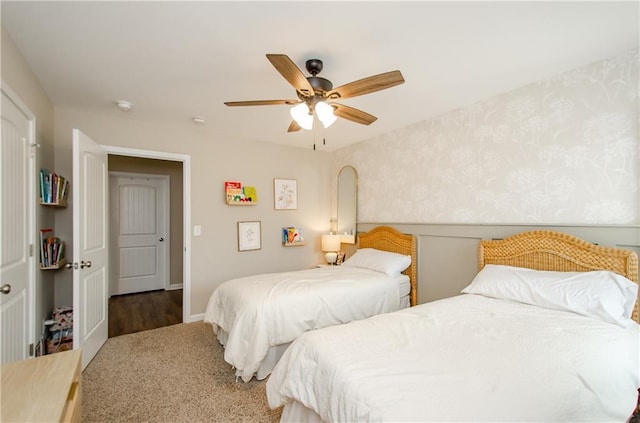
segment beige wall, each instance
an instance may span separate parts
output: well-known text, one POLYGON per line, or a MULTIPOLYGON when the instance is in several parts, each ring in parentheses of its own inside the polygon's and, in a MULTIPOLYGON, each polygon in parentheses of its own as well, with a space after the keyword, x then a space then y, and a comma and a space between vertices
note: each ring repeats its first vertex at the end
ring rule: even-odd
POLYGON ((163 175, 167 175, 170 179, 169 185, 170 207, 170 229, 169 239, 171 240, 170 247, 170 276, 169 283, 175 285, 182 284, 183 272, 183 249, 184 245, 183 238, 183 166, 181 162, 114 155, 109 155, 108 162, 108 167, 109 171, 113 171, 163 175))
MULTIPOLYGON (((323 260, 319 239, 330 227, 330 214, 331 154, 323 152, 239 139, 229 136, 222 137, 214 134, 215 123, 209 128, 181 122, 147 122, 136 119, 135 110, 128 114, 117 111, 113 114, 97 115, 78 110, 56 109, 56 129, 55 133, 56 165, 60 172, 71 173, 71 130, 77 127, 99 144, 188 155, 191 161, 191 224, 202 226, 202 237, 191 236, 191 314, 196 316, 204 312, 210 294, 217 285, 226 280, 251 274, 309 268, 323 260), (273 204, 273 178, 289 178, 298 180, 298 210, 276 211, 273 204), (231 180, 257 187, 258 204, 253 206, 233 207, 225 204, 223 183, 231 180), (262 250, 237 252, 237 221, 262 221, 262 250), (280 233, 283 226, 302 227, 309 245, 303 247, 289 248, 282 247, 280 233)), ((71 274, 57 273, 56 278, 56 299, 61 301, 72 296, 71 274)), ((72 233, 71 207, 56 215, 57 233, 69 239, 72 233)))
MULTIPOLYGON (((53 105, 37 79, 30 69, 7 32, 2 27, 1 40, 1 75, 3 83, 18 96, 21 102, 27 106, 36 118, 36 142, 40 145, 36 150, 36 173, 42 167, 54 170, 54 135, 53 131, 54 113, 53 105)), ((53 284, 54 273, 50 271, 41 271, 37 268, 38 262, 36 257, 35 264, 36 268, 35 293, 35 318, 34 323, 36 336, 40 336, 42 329, 42 320, 50 314, 54 306, 53 284)), ((38 206, 36 210, 36 230, 45 227, 53 227, 55 209, 38 206)), ((34 243, 36 233, 32 234, 34 243)))

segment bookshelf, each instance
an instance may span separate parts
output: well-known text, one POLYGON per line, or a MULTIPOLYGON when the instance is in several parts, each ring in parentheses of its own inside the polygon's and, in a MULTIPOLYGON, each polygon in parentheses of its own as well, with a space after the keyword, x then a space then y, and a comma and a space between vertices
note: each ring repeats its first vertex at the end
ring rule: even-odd
POLYGON ((243 186, 241 182, 226 181, 224 184, 225 192, 226 204, 232 206, 248 206, 257 204, 257 195, 255 187, 243 186))
POLYGON ((304 246, 308 244, 304 240, 303 234, 301 228, 291 227, 282 227, 282 246, 287 247, 304 246))
POLYGON ((62 258, 62 259, 58 261, 55 265, 47 266, 48 267, 43 267, 41 263, 40 269, 43 270, 56 270, 62 268, 66 266, 67 262, 66 258, 62 258))
POLYGON ((44 206, 53 207, 58 207, 63 208, 67 207, 67 201, 64 199, 59 199, 58 201, 54 202, 42 202, 44 201, 40 200, 40 205, 44 206))
MULTIPOLYGON (((54 172, 50 172, 46 169, 41 169, 39 174, 40 184, 40 205, 47 207, 62 208, 67 207, 67 200, 69 189, 69 182, 65 177, 54 172)), ((42 228, 39 232, 39 261, 41 270, 56 270, 64 267, 67 262, 65 256, 66 249, 64 241, 54 235, 54 230, 51 228, 42 228)))

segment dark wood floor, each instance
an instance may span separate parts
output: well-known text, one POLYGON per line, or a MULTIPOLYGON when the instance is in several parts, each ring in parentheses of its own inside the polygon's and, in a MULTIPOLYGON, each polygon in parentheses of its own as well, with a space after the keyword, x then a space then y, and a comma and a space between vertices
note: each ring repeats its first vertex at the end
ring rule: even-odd
POLYGON ((109 321, 108 336, 111 337, 148 330, 171 325, 182 323, 183 290, 159 290, 147 292, 112 296, 109 300, 109 321))

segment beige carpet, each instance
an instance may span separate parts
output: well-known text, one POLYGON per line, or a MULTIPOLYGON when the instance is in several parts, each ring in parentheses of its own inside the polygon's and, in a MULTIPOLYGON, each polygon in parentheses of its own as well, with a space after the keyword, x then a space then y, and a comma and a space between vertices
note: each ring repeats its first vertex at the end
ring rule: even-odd
POLYGON ((110 338, 83 372, 82 389, 82 422, 97 422, 278 422, 281 414, 281 409, 269 410, 265 390, 266 381, 236 382, 233 369, 223 359, 223 350, 215 338, 210 325, 202 322, 180 324, 133 334, 110 338))

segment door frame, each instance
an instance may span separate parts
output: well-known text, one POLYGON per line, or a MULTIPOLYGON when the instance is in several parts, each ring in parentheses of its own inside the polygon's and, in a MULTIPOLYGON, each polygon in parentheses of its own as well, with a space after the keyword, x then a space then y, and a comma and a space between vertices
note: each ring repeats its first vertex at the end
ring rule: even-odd
POLYGON ((36 355, 36 347, 39 340, 35 339, 39 329, 38 324, 39 317, 44 319, 46 315, 44 310, 36 310, 36 278, 40 279, 42 276, 36 272, 39 261, 36 258, 36 248, 36 211, 37 204, 36 197, 36 178, 38 163, 39 165, 37 150, 40 146, 36 141, 36 116, 9 85, 2 79, 0 82, 0 89, 16 106, 25 116, 28 122, 28 143, 30 147, 30 154, 28 160, 28 176, 29 180, 27 182, 29 189, 28 195, 29 201, 27 205, 28 210, 27 225, 29 249, 28 264, 28 280, 27 284, 28 296, 26 300, 27 308, 26 336, 28 343, 33 345, 33 349, 27 352, 26 357, 32 357, 36 355))
MULTIPOLYGON (((125 177, 126 178, 144 178, 158 180, 161 182, 162 196, 161 206, 163 209, 164 219, 162 231, 165 233, 164 237, 168 240, 165 244, 164 249, 164 254, 158 265, 164 264, 164 270, 165 276, 163 286, 164 291, 172 289, 170 270, 170 248, 172 240, 170 236, 170 175, 139 173, 120 171, 108 171, 108 178, 110 183, 113 178, 125 177)), ((110 234, 109 248, 110 254, 117 251, 117 245, 113 245, 115 225, 110 225, 109 230, 110 234)), ((112 259, 109 267, 112 269, 109 287, 109 297, 113 296, 112 287, 112 281, 116 273, 112 271, 116 268, 112 259)), ((108 211, 110 220, 114 217, 113 202, 110 201, 108 211)), ((111 198, 113 188, 109 182, 109 197, 111 198)))
POLYGON ((140 149, 136 149, 116 146, 101 145, 108 154, 144 158, 182 162, 183 166, 183 241, 184 245, 183 254, 183 323, 189 323, 198 319, 192 320, 191 313, 191 238, 190 234, 191 222, 191 161, 189 155, 140 149))

